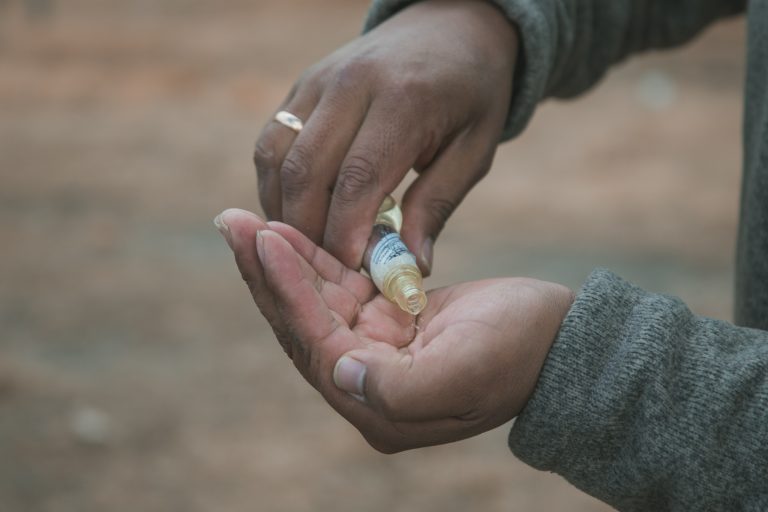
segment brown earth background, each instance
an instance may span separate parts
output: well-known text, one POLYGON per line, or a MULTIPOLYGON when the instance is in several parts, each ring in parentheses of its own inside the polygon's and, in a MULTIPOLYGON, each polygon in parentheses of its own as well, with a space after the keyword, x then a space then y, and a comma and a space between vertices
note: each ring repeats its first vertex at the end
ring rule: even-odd
MULTIPOLYGON (((0 512, 183 511, 598 511, 610 509, 553 475, 538 472, 517 461, 504 444, 508 425, 465 442, 389 456, 375 453, 293 370, 255 308, 211 219, 226 206, 258 209, 250 155, 254 138, 301 70, 357 34, 368 3, 361 0, 131 0, 72 0, 59 2, 0 0, 0 512)), ((729 319, 740 166, 740 128, 744 66, 744 25, 739 19, 722 24, 683 50, 646 56, 621 66, 581 101, 544 103, 524 136, 502 147, 491 172, 454 216, 436 247, 436 271, 430 286, 490 276, 529 275, 578 287, 592 267, 606 266, 647 289, 681 296, 699 314, 729 319)))

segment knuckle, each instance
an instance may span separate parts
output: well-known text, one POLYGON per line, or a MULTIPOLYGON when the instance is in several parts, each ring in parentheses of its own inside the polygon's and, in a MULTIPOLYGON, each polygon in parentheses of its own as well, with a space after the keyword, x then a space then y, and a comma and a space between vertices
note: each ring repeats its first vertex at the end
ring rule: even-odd
POLYGON ((313 93, 320 89, 322 85, 326 71, 322 60, 305 68, 300 73, 298 77, 292 86, 287 96, 287 103, 298 95, 302 95, 306 93, 313 93))
POLYGON ((388 455, 395 454, 405 450, 405 446, 395 440, 388 437, 388 436, 368 434, 364 436, 369 445, 374 449, 380 453, 388 455))
POLYGON ((361 82, 371 75, 375 66, 375 61, 366 55, 359 55, 346 60, 340 64, 336 71, 333 83, 336 88, 347 90, 353 90, 358 88, 361 82))
POLYGON ((322 91, 327 80, 325 71, 316 64, 305 70, 300 76, 291 92, 290 98, 294 98, 304 96, 309 97, 318 96, 322 91))
POLYGON ((389 455, 395 454, 401 452, 403 450, 393 445, 386 443, 375 443, 369 442, 370 446, 380 453, 382 454, 389 455))
POLYGON ((349 157, 342 168, 334 193, 337 199, 343 202, 347 203, 355 201, 360 195, 369 191, 377 186, 379 178, 373 160, 370 155, 362 154, 358 154, 349 157))
POLYGON ((491 169, 493 160, 493 153, 489 154, 491 155, 486 155, 483 159, 476 172, 473 180, 472 185, 473 186, 486 176, 487 176, 491 169))
POLYGON ((257 141, 254 148, 253 157, 253 161, 256 168, 259 173, 268 173, 274 171, 277 166, 277 161, 273 149, 262 141, 257 141))
POLYGON ((448 199, 436 198, 430 198, 425 206, 427 212, 433 219, 437 225, 438 229, 442 229, 449 217, 450 217, 457 207, 457 203, 448 199))
POLYGON ((431 87, 425 80, 412 77, 406 79, 400 80, 395 83, 393 87, 395 93, 406 98, 418 99, 427 96, 431 87))
POLYGON ((295 144, 289 153, 285 158, 280 169, 280 179, 284 194, 288 197, 295 197, 301 195, 307 188, 311 180, 311 152, 303 146, 295 144))
POLYGON ((407 109, 408 111, 425 112, 432 112, 434 106, 434 85, 430 85, 427 81, 416 77, 409 77, 395 80, 385 86, 389 99, 399 105, 401 109, 407 109))

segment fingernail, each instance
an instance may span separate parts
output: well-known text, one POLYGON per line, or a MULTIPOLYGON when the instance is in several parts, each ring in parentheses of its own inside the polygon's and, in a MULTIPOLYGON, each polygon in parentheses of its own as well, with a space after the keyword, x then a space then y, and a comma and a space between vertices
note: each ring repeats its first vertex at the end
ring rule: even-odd
POLYGON ((257 252, 259 259, 263 264, 265 260, 265 251, 263 235, 261 231, 256 231, 256 246, 257 252))
POLYGON ((348 356, 342 356, 337 362, 333 374, 333 378, 334 382, 338 388, 350 394, 358 400, 365 401, 364 389, 366 372, 366 366, 360 362, 348 356))
POLYGON ((422 246, 420 258, 422 264, 425 270, 425 275, 429 275, 431 271, 433 259, 433 250, 434 240, 430 237, 424 241, 422 246))
POLYGON ((213 222, 215 226, 224 238, 231 250, 233 247, 231 237, 231 233, 228 225, 224 222, 223 217, 223 212, 214 218, 213 222))

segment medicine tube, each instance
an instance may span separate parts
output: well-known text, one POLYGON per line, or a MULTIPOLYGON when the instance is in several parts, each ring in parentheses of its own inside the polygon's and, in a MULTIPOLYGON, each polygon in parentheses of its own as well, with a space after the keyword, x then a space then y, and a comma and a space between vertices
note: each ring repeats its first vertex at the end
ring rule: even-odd
POLYGON ((395 303, 403 310, 413 315, 418 315, 426 306, 427 298, 423 288, 422 275, 417 265, 415 256, 410 252, 400 237, 399 233, 402 223, 402 212, 392 196, 388 196, 380 206, 363 260, 364 267, 369 273, 374 283, 386 298, 395 303))

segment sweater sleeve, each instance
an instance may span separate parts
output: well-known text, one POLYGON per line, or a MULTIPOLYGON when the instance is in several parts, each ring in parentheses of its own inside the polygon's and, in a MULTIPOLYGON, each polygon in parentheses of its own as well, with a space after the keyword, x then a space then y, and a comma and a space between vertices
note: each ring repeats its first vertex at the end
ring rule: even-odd
MULTIPOLYGON (((490 0, 505 12, 509 19, 518 27, 522 44, 511 99, 511 105, 503 138, 508 139, 518 135, 525 127, 532 115, 538 102, 547 97, 572 97, 588 89, 604 75, 608 68, 630 54, 654 48, 672 47, 688 41, 710 23, 719 18, 745 10, 746 0, 490 0)), ((365 25, 365 31, 370 30, 398 11, 419 0, 374 0, 365 25)))
POLYGON ((533 467, 558 473, 579 488, 621 510, 768 510, 768 333, 693 315, 679 299, 645 292, 606 271, 597 270, 587 280, 565 320, 543 368, 536 390, 510 432, 509 445, 518 457, 533 467))

